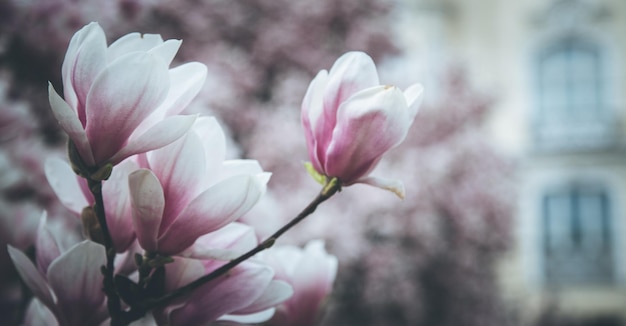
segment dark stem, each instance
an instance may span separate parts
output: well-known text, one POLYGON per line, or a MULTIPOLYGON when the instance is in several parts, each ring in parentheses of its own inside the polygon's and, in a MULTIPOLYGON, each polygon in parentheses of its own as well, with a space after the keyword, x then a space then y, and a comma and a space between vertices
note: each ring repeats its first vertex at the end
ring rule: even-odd
POLYGON ((112 238, 107 225, 103 198, 102 193, 102 181, 93 180, 89 178, 87 179, 89 188, 95 199, 94 210, 103 235, 104 245, 106 249, 106 265, 102 270, 104 277, 103 285, 104 291, 107 297, 107 303, 108 311, 111 317, 111 325, 120 325, 119 318, 121 311, 120 298, 115 288, 114 279, 114 261, 116 252, 113 246, 112 238))
POLYGON ((223 275, 239 264, 260 252, 271 247, 280 236, 314 212, 319 205, 331 197, 337 192, 341 190, 341 184, 338 179, 333 178, 326 184, 320 193, 302 212, 264 241, 256 247, 244 254, 217 269, 209 274, 205 275, 190 283, 158 298, 147 301, 141 308, 144 312, 157 307, 166 305, 173 300, 187 295, 202 285, 207 283, 223 275))

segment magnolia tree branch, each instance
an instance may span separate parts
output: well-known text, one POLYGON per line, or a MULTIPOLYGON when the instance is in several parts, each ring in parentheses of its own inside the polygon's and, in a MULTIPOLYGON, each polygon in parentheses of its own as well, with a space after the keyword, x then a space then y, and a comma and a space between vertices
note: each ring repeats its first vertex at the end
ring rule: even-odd
POLYGON ((158 307, 164 306, 176 299, 189 294, 194 290, 203 285, 220 277, 239 264, 260 252, 273 246, 274 242, 284 233, 313 213, 319 205, 330 198, 336 193, 341 190, 341 182, 336 178, 332 178, 324 187, 315 199, 298 215, 256 247, 212 272, 186 285, 155 299, 149 299, 139 306, 132 308, 129 312, 125 314, 128 323, 141 318, 146 312, 158 307))

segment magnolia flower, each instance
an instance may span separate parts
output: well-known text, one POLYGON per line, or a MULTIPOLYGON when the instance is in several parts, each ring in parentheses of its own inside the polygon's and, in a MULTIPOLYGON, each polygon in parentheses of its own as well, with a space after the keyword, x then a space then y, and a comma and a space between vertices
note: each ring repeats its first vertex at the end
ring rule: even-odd
MULTIPOLYGON (((132 159, 127 159, 115 168, 108 180, 104 181, 102 188, 102 192, 107 223, 115 250, 119 253, 126 251, 136 238, 132 223, 132 216, 128 183, 128 175, 139 167, 132 159)), ((49 183, 63 205, 70 210, 75 213, 76 217, 81 217, 85 208, 94 204, 95 200, 87 185, 87 181, 83 178, 76 175, 68 163, 58 158, 49 158, 45 164, 45 173, 49 183)), ((83 221, 89 228, 89 223, 94 221, 83 221)))
POLYGON ((302 326, 315 325, 319 318, 321 308, 330 292, 337 273, 338 261, 336 257, 328 254, 324 249, 324 243, 320 240, 310 241, 303 249, 292 246, 286 246, 276 247, 262 253, 259 258, 275 270, 276 279, 285 281, 293 287, 294 293, 292 297, 278 306, 274 316, 269 324, 275 326, 302 326))
MULTIPOLYGON (((293 295, 292 287, 286 282, 276 279, 274 271, 267 265, 256 261, 247 261, 232 269, 227 274, 196 289, 186 298, 177 301, 164 309, 158 310, 154 316, 164 324, 181 325, 207 324, 216 320, 243 323, 260 323, 269 320, 275 312, 274 307, 293 295)), ((166 265, 166 290, 173 290, 215 270, 223 265, 228 261, 253 248, 258 244, 252 227, 240 223, 234 222, 216 231, 203 236, 194 243, 194 257, 200 259, 175 258, 174 263, 166 265)))
POLYGON ((99 167, 109 163, 115 165, 131 155, 162 147, 181 137, 192 124, 196 116, 175 116, 162 119, 167 116, 180 113, 200 89, 206 77, 206 67, 199 63, 189 63, 167 70, 180 45, 180 40, 163 41, 160 35, 131 33, 122 37, 107 47, 104 31, 97 23, 90 23, 77 32, 71 39, 62 67, 64 100, 58 95, 50 83, 49 88, 49 99, 53 113, 75 146, 83 162, 89 167, 99 167))
POLYGON ((240 217, 254 205, 265 191, 270 174, 263 172, 258 162, 250 160, 237 160, 225 161, 225 137, 217 121, 212 118, 200 118, 185 136, 169 145, 141 156, 140 161, 143 168, 132 173, 129 177, 129 182, 133 216, 133 223, 138 241, 146 251, 166 255, 177 255, 193 244, 200 236, 219 229, 240 217))
POLYGON ((383 154, 403 141, 413 121, 421 102, 423 87, 416 83, 403 92, 395 86, 380 85, 374 63, 367 54, 360 52, 349 52, 339 58, 328 73, 325 69, 320 71, 309 86, 302 104, 302 123, 304 127, 308 151, 312 166, 316 172, 324 176, 338 178, 343 186, 347 186, 356 183, 365 183, 391 191, 404 198, 404 185, 399 181, 370 177, 368 175, 380 160, 383 154))
MULTIPOLYGON (((205 284, 194 290, 187 298, 177 301, 168 307, 155 312, 155 317, 161 324, 176 325, 205 325, 217 320, 231 321, 243 323, 258 323, 266 321, 271 318, 274 313, 274 307, 290 297, 293 291, 290 285, 285 282, 274 279, 274 271, 266 265, 255 262, 246 261, 231 269, 227 275, 205 284)), ((204 275, 213 271, 227 262, 212 260, 203 261, 199 260, 177 257, 174 263, 165 265, 167 276, 165 290, 169 291, 185 285, 204 275)))
MULTIPOLYGON (((108 318, 105 303, 105 295, 102 289, 103 276, 100 269, 106 262, 104 247, 91 241, 83 241, 70 248, 51 261, 44 274, 33 264, 25 254, 11 246, 7 247, 9 254, 21 278, 38 300, 33 303, 34 306, 29 309, 33 315, 29 318, 41 320, 42 316, 50 315, 40 304, 41 303, 55 316, 59 325, 98 325, 108 318)), ((53 320, 46 323, 53 325, 53 320)), ((43 250, 47 249, 37 247, 43 250)))

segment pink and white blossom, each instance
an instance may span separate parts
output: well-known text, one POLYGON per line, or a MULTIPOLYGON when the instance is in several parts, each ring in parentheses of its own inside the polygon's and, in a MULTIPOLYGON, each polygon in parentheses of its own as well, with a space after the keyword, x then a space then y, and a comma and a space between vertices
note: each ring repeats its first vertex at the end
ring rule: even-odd
MULTIPOLYGON (((274 313, 274 307, 290 297, 293 293, 292 287, 286 282, 276 279, 276 274, 268 265, 257 261, 249 260, 235 267, 225 275, 194 290, 189 297, 173 302, 169 307, 157 311, 155 317, 162 323, 177 325, 206 324, 216 320, 243 323, 260 323, 269 320, 274 313)), ((176 257, 174 263, 166 265, 166 290, 171 290, 185 285, 204 275, 211 273, 232 259, 254 248, 258 243, 252 227, 236 222, 216 231, 203 236, 196 241, 193 252, 196 259, 176 257)))
POLYGON ((331 291, 337 273, 338 261, 336 257, 325 252, 323 240, 310 241, 303 249, 292 246, 278 246, 260 254, 260 259, 273 268, 276 274, 275 278, 287 282, 293 287, 294 293, 292 297, 278 306, 274 316, 269 324, 275 326, 302 326, 315 325, 319 321, 320 313, 327 298, 331 291))
POLYGON ((201 236, 219 229, 236 220, 248 211, 259 199, 265 191, 270 174, 263 171, 258 162, 251 160, 233 160, 225 161, 225 137, 221 128, 214 118, 200 118, 185 136, 169 145, 141 156, 140 161, 143 168, 132 173, 129 177, 129 182, 133 216, 133 223, 139 243, 146 251, 168 255, 178 254, 189 247, 201 236))
MULTIPOLYGON (((106 320, 107 316, 104 293, 102 289, 103 276, 99 268, 104 265, 106 260, 104 247, 91 241, 83 241, 70 248, 51 261, 45 273, 41 272, 29 259, 25 254, 13 247, 8 247, 9 254, 21 278, 33 293, 36 298, 55 316, 59 325, 97 325, 106 320)), ((48 314, 43 307, 33 306, 32 318, 39 319, 48 314)))
POLYGON ((422 85, 415 84, 407 88, 404 92, 394 86, 380 85, 374 62, 367 54, 360 52, 349 52, 339 58, 329 72, 325 70, 320 71, 310 84, 302 104, 302 119, 309 156, 313 167, 318 173, 328 177, 337 177, 345 186, 357 183, 365 183, 392 191, 400 197, 404 197, 404 185, 399 181, 372 177, 368 176, 385 153, 403 141, 418 111, 422 95, 422 85))
POLYGON ((59 96, 50 83, 49 88, 49 99, 52 110, 61 127, 69 136, 85 164, 90 167, 97 167, 108 163, 117 164, 129 156, 164 146, 181 137, 192 124, 196 116, 180 116, 164 117, 180 113, 200 89, 206 77, 206 67, 198 62, 188 63, 172 69, 168 69, 181 43, 180 39, 163 41, 160 35, 132 33, 126 35, 107 46, 104 32, 97 23, 90 23, 77 32, 71 39, 62 67, 64 99, 59 96))
MULTIPOLYGON (((119 253, 126 251, 135 239, 135 233, 133 228, 128 181, 129 174, 139 168, 138 164, 131 159, 127 159, 114 168, 108 180, 103 181, 102 190, 107 223, 115 249, 119 253)), ((80 217, 84 208, 94 204, 94 198, 89 190, 85 179, 76 175, 68 163, 58 158, 49 158, 45 164, 45 173, 49 183, 63 205, 80 217)))

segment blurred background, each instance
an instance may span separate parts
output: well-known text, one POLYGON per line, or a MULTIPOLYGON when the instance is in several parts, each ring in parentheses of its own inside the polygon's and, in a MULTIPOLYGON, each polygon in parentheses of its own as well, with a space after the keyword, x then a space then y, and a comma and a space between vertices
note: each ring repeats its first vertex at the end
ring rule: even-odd
POLYGON ((4 248, 8 244, 33 253, 36 228, 44 208, 50 219, 79 231, 76 218, 61 206, 45 180, 43 165, 48 156, 64 157, 66 139, 51 114, 47 99, 47 81, 61 90, 61 64, 71 35, 91 20, 100 22, 110 42, 129 32, 160 33, 165 38, 184 39, 176 61, 201 61, 209 67, 209 78, 202 92, 186 112, 216 115, 230 136, 230 157, 256 158, 273 175, 266 198, 242 220, 255 226, 260 237, 266 236, 295 214, 319 191, 319 186, 305 173, 302 162, 308 159, 299 119, 300 102, 315 72, 329 68, 337 57, 350 49, 368 52, 378 65, 382 83, 406 87, 416 81, 425 84, 425 102, 406 141, 383 160, 374 175, 403 179, 408 191, 404 202, 385 192, 358 185, 346 189, 280 240, 284 243, 302 244, 313 238, 324 238, 329 251, 340 258, 339 272, 334 291, 320 317, 320 325, 552 325, 609 326, 626 325, 626 173, 624 122, 626 106, 626 3, 622 0, 341 0, 294 1, 290 0, 84 0, 0 0, 0 300, 1 324, 18 324, 26 296, 4 248))

